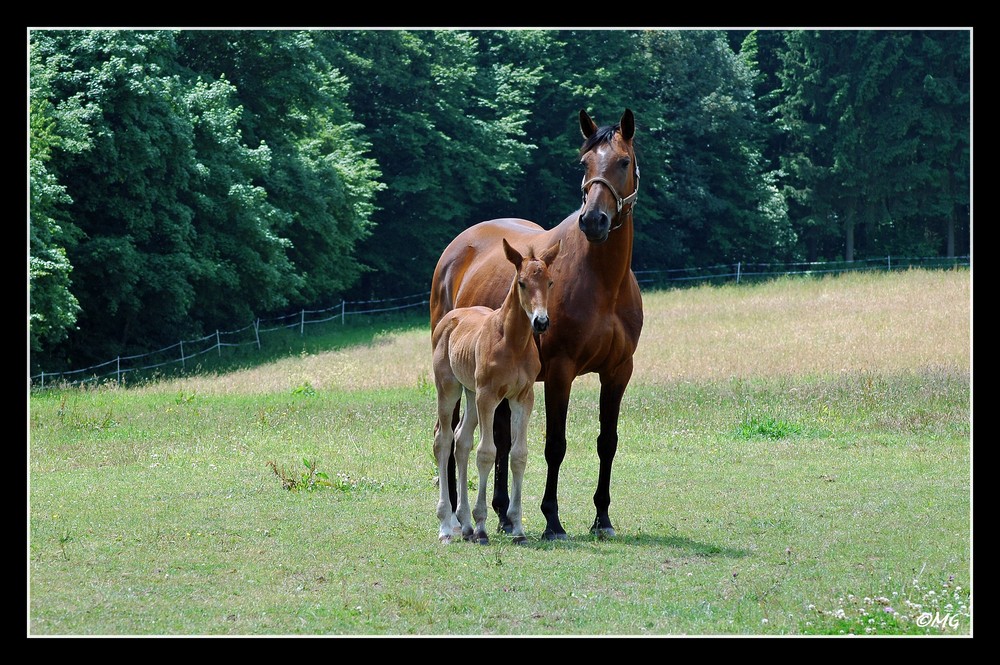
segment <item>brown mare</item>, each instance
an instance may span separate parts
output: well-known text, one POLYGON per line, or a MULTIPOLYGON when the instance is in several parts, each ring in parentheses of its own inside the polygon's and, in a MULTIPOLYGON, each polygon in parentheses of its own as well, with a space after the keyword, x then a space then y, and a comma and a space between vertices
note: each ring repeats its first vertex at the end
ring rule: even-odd
POLYGON ((511 414, 510 466, 512 473, 510 505, 506 515, 511 524, 515 543, 527 542, 521 523, 521 488, 527 460, 527 429, 534 402, 534 385, 541 365, 534 335, 546 332, 550 322, 547 305, 552 282, 548 268, 560 250, 558 242, 536 259, 530 249, 526 259, 503 238, 502 247, 506 258, 515 267, 514 276, 502 305, 494 310, 480 306, 453 309, 441 318, 432 332, 433 368, 437 393, 438 421, 435 431, 434 450, 441 481, 437 514, 440 521, 439 540, 448 544, 457 533, 488 545, 485 523, 487 515, 486 494, 489 475, 494 465, 497 451, 493 441, 494 412, 501 401, 508 400, 511 414), (480 427, 480 442, 477 452, 479 486, 476 505, 473 511, 475 530, 470 519, 467 476, 468 460, 477 423, 480 427), (446 477, 453 445, 458 475, 457 484, 459 497, 457 509, 452 508, 446 477), (466 410, 455 432, 452 428, 453 417, 464 391, 466 398, 466 410))
MULTIPOLYGON (((594 501, 597 515, 590 531, 603 538, 616 535, 609 517, 611 470, 618 443, 618 423, 621 401, 633 371, 633 359, 643 322, 641 296, 631 265, 633 238, 633 209, 640 179, 633 146, 635 127, 633 112, 626 109, 618 125, 599 128, 583 109, 579 114, 580 126, 585 140, 579 154, 585 170, 582 206, 550 231, 524 219, 499 219, 478 223, 458 235, 445 249, 434 271, 430 301, 432 327, 453 308, 474 306, 499 307, 508 289, 500 240, 504 236, 516 244, 546 247, 561 241, 562 248, 551 269, 554 286, 550 296, 551 327, 538 341, 541 365, 537 380, 544 382, 546 422, 545 455, 548 475, 541 506, 546 522, 543 539, 567 538, 559 519, 557 493, 559 468, 565 456, 567 411, 572 383, 578 375, 597 372, 601 384, 598 440, 599 472, 594 501)), ((505 531, 512 529, 503 519, 507 511, 506 456, 509 450, 510 415, 501 404, 494 423, 498 458, 493 506, 505 531)), ((449 463, 449 484, 455 478, 449 463)))

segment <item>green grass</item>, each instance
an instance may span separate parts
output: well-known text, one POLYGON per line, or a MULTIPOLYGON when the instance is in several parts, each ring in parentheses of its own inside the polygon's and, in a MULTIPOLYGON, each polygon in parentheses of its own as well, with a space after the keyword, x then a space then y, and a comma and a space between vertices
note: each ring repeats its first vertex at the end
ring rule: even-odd
MULTIPOLYGON (((204 382, 47 391, 30 396, 29 634, 34 635, 660 635, 971 634, 970 391, 968 363, 942 352, 941 362, 905 368, 861 366, 839 371, 715 375, 719 368, 675 376, 638 377, 625 396, 613 479, 611 515, 619 538, 601 541, 589 536, 595 484, 598 386, 591 378, 580 379, 571 399, 567 453, 560 477, 560 516, 571 538, 555 543, 539 541, 544 521, 538 508, 545 475, 541 386, 531 424, 524 521, 530 544, 519 548, 498 536, 490 546, 437 542, 435 467, 431 456, 434 391, 416 368, 398 385, 347 391, 289 370, 281 389, 247 393, 233 377, 218 376, 228 389, 215 392, 204 382), (308 491, 287 489, 268 462, 301 479, 307 460, 331 482, 308 491), (927 626, 924 612, 943 620, 927 626)), ((726 313, 773 285, 689 292, 647 297, 647 321, 674 304, 726 313)), ((811 297, 809 288, 788 284, 788 298, 811 297)), ((423 327, 413 343, 429 355, 423 327)), ((831 280, 831 288, 853 289, 851 282, 831 280)), ((646 353, 658 349, 651 329, 646 353)))

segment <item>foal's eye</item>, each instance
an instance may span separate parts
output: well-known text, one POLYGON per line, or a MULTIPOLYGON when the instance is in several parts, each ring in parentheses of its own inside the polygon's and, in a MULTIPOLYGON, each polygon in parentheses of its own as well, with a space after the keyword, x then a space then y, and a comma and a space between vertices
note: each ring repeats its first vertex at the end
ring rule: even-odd
POLYGON ((550 289, 553 285, 554 283, 551 279, 548 284, 548 285, 550 289))

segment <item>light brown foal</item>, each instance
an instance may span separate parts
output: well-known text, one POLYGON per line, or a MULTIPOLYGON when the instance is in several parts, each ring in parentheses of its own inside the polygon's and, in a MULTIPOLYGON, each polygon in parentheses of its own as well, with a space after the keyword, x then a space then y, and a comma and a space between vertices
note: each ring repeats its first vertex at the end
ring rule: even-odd
POLYGON ((460 532, 465 539, 488 545, 485 523, 487 515, 487 483, 496 458, 493 430, 494 410, 506 398, 511 406, 511 499, 507 515, 513 526, 512 536, 515 543, 527 542, 521 522, 521 491, 527 460, 527 429, 534 401, 534 388, 541 366, 534 335, 543 333, 549 326, 547 305, 551 284, 549 267, 559 251, 561 242, 550 247, 539 257, 524 257, 503 238, 504 254, 516 269, 509 291, 500 308, 495 310, 480 306, 450 310, 438 323, 432 332, 433 366, 437 395, 438 422, 435 429, 434 452, 438 467, 440 487, 437 515, 440 521, 439 540, 447 544, 460 532), (477 424, 481 433, 476 459, 479 475, 477 502, 470 515, 467 474, 469 457, 477 424), (457 474, 458 506, 453 510, 448 492, 447 465, 454 441, 457 474), (464 391, 466 398, 466 409, 454 432, 452 428, 453 415, 464 391))

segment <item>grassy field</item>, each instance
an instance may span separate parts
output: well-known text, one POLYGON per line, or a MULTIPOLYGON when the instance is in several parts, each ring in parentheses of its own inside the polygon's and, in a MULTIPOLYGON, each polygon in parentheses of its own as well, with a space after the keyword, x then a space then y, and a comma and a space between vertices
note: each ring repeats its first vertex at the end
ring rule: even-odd
POLYGON ((435 468, 431 452, 434 404, 428 329, 423 321, 371 332, 364 343, 327 352, 310 348, 258 366, 131 386, 55 390, 29 396, 28 634, 43 635, 943 635, 971 635, 971 552, 970 273, 963 271, 862 274, 645 293, 646 322, 623 409, 610 512, 619 538, 600 542, 589 535, 597 473, 597 380, 581 376, 574 389, 559 499, 568 542, 542 542, 543 400, 538 386, 525 487, 526 548, 496 537, 490 546, 437 543, 435 468))

